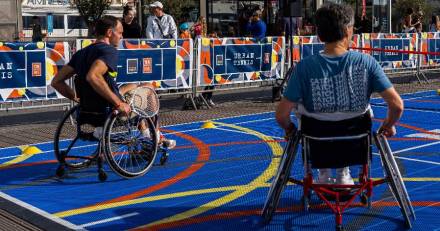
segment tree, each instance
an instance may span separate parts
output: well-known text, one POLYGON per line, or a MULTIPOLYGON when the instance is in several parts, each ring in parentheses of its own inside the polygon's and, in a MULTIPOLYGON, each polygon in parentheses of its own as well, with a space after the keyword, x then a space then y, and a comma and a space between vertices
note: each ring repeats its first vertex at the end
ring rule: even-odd
POLYGON ((71 0, 71 5, 76 7, 78 9, 79 13, 87 25, 88 29, 88 37, 92 37, 90 36, 93 35, 94 30, 95 22, 102 17, 104 11, 108 9, 111 3, 111 0, 71 0))

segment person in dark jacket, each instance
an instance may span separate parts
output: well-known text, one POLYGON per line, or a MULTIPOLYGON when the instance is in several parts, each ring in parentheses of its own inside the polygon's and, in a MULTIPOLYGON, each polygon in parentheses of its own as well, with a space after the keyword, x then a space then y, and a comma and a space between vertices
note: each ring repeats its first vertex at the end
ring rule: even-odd
POLYGON ((123 12, 123 18, 122 22, 123 28, 123 37, 126 38, 141 38, 141 28, 138 23, 134 20, 136 11, 129 6, 125 6, 123 12))

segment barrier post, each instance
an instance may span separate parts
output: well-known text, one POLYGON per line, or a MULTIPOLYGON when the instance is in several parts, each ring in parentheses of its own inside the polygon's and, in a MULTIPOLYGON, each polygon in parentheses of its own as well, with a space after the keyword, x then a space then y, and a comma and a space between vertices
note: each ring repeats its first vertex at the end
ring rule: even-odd
MULTIPOLYGON (((417 68, 416 75, 417 78, 419 83, 422 84, 422 82, 420 76, 422 76, 424 80, 428 83, 429 83, 429 81, 426 76, 421 70, 421 62, 423 54, 419 53, 421 54, 417 55, 416 68, 417 68)), ((422 52, 422 33, 418 33, 418 43, 417 41, 418 47, 418 51, 421 52, 422 52)))

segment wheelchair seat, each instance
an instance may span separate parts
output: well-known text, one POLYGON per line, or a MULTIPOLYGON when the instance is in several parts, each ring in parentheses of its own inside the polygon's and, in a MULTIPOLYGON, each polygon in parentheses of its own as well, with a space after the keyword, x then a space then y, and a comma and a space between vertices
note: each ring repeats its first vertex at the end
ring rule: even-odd
POLYGON ((366 164, 370 155, 370 138, 372 122, 371 117, 368 112, 362 115, 351 119, 336 121, 324 121, 305 116, 301 116, 300 130, 303 136, 303 144, 311 164, 311 168, 340 168, 353 165, 361 165, 366 164))

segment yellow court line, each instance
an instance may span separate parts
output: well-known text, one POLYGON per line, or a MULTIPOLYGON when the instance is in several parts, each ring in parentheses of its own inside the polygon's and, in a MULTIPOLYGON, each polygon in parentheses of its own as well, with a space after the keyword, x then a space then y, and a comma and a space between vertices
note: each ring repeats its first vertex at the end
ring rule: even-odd
MULTIPOLYGON (((195 190, 179 192, 159 195, 128 200, 119 202, 115 202, 107 204, 96 206, 77 209, 69 210, 64 211, 53 214, 54 215, 61 218, 76 215, 108 209, 124 206, 156 201, 176 198, 206 194, 210 193, 214 193, 232 191, 242 188, 247 185, 237 185, 233 186, 229 186, 213 188, 195 190)), ((268 183, 263 183, 265 184, 256 185, 256 187, 268 187, 271 185, 268 183)))
MULTIPOLYGON (((244 185, 237 189, 233 192, 229 194, 195 208, 186 211, 145 225, 134 229, 141 229, 146 228, 157 225, 174 222, 182 220, 199 215, 208 211, 219 207, 237 199, 249 193, 258 188, 258 185, 263 184, 270 180, 274 174, 279 164, 280 160, 279 158, 272 158, 271 162, 264 172, 247 185, 244 185)), ((238 126, 219 122, 213 122, 218 125, 236 129, 256 136, 260 138, 265 141, 273 141, 273 138, 265 135, 256 131, 243 127, 238 126)), ((283 149, 279 143, 273 142, 267 142, 275 156, 279 156, 283 153, 283 149)))
MULTIPOLYGON (((1 164, 0 163, 0 168, 6 167, 11 165, 19 163, 24 161, 39 153, 31 154, 22 153, 17 157, 9 161, 5 162, 1 164)), ((19 147, 22 151, 23 152, 26 148, 27 147, 19 147)))

